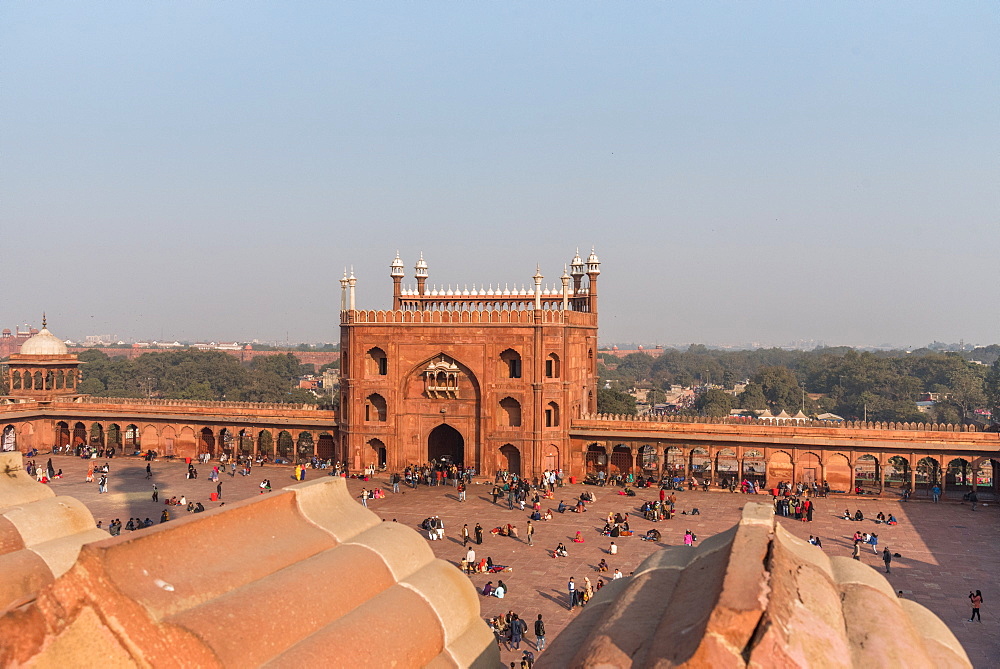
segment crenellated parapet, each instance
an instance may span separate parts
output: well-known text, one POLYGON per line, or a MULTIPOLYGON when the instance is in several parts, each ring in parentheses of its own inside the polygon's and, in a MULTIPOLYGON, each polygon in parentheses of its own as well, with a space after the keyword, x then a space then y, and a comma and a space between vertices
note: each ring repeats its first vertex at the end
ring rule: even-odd
POLYGON ((886 430, 897 431, 974 433, 979 431, 976 425, 970 424, 895 422, 867 421, 851 421, 835 422, 820 420, 803 420, 775 418, 731 417, 717 417, 674 415, 655 416, 651 415, 602 414, 584 414, 579 421, 616 422, 667 424, 733 425, 831 429, 844 430, 886 430))
POLYGON ((596 327, 596 315, 584 312, 562 311, 544 309, 537 311, 530 309, 508 310, 503 309, 481 310, 454 310, 429 309, 417 311, 397 310, 347 310, 342 312, 341 317, 342 324, 465 324, 532 325, 536 324, 536 314, 540 314, 541 324, 565 324, 596 327))

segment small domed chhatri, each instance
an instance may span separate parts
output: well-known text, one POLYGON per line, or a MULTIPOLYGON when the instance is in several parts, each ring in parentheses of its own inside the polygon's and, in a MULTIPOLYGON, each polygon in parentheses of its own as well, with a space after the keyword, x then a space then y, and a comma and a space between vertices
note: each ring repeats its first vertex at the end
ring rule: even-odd
POLYGON ((34 401, 39 402, 51 401, 57 397, 78 396, 77 386, 80 379, 79 368, 80 363, 76 354, 70 353, 65 343, 48 330, 46 320, 43 315, 42 329, 22 344, 19 353, 10 355, 7 370, 8 402, 34 401))

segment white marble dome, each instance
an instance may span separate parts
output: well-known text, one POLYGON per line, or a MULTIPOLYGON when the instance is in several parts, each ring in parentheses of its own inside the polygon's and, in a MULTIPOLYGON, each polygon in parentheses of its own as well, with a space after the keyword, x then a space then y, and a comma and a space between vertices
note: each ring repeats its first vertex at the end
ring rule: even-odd
POLYGON ((66 344, 51 333, 47 328, 43 327, 38 333, 25 341, 20 348, 20 355, 65 355, 69 353, 66 344))

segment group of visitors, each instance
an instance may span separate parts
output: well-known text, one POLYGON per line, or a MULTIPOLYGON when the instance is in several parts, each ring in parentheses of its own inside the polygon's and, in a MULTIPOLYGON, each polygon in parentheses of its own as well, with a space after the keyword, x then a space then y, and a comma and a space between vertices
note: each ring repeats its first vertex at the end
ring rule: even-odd
MULTIPOLYGON (((487 623, 494 634, 498 648, 505 648, 509 650, 521 650, 520 645, 529 629, 527 623, 516 613, 508 610, 507 614, 488 619, 487 623)), ((535 649, 540 652, 546 648, 546 633, 542 614, 539 614, 534 624, 535 649)), ((531 669, 534 659, 534 654, 529 650, 524 650, 521 662, 522 669, 531 669)), ((516 668, 515 662, 511 662, 510 666, 516 668)))
POLYGON ((831 491, 828 481, 824 481, 821 485, 814 481, 809 483, 801 482, 794 485, 786 481, 781 481, 772 492, 773 496, 778 497, 803 497, 807 498, 818 497, 827 497, 831 491))
MULTIPOLYGON (((114 446, 107 447, 99 446, 91 446, 80 444, 72 449, 75 455, 83 459, 112 459, 115 457, 117 450, 114 446)), ((63 451, 68 452, 72 448, 68 445, 63 448, 63 451)), ((58 452, 58 449, 53 449, 53 452, 58 452)))
MULTIPOLYGON (((887 517, 883 512, 879 511, 876 515, 874 521, 876 524, 880 524, 884 523, 888 525, 896 525, 898 522, 894 515, 890 513, 887 517)), ((865 519, 863 512, 859 509, 852 515, 848 509, 845 509, 844 513, 841 517, 842 519, 857 522, 863 522, 865 519)))
MULTIPOLYGON (((129 519, 128 523, 124 526, 124 530, 129 531, 133 531, 153 526, 155 524, 148 516, 144 521, 137 517, 129 519)), ((106 528, 102 526, 102 521, 98 521, 96 525, 97 529, 105 529, 113 536, 119 536, 123 528, 121 521, 116 518, 110 522, 106 528)))
POLYGON ((774 513, 783 517, 792 517, 796 520, 807 522, 812 522, 815 509, 814 504, 811 499, 799 497, 776 497, 774 500, 774 513))
POLYGON ((728 489, 732 494, 738 491, 744 494, 759 494, 761 483, 748 477, 743 478, 738 484, 739 478, 735 476, 721 478, 720 487, 724 489, 728 489))
POLYGON ((569 608, 572 609, 579 606, 584 608, 597 591, 590 581, 589 577, 584 577, 584 583, 578 587, 574 577, 570 577, 567 586, 569 602, 569 608))
POLYGON ((466 486, 470 485, 475 474, 475 469, 471 467, 463 467, 447 462, 436 462, 419 465, 409 465, 405 468, 401 478, 397 472, 392 475, 390 480, 394 485, 393 491, 398 493, 398 484, 403 481, 408 487, 416 489, 419 484, 423 484, 427 486, 442 486, 449 485, 456 488, 458 483, 464 481, 466 486))
POLYGON ((620 513, 609 512, 604 526, 602 530, 602 534, 609 537, 632 536, 632 532, 628 520, 628 513, 620 513))
POLYGON ((439 516, 435 515, 425 519, 421 524, 420 527, 428 533, 428 540, 443 540, 445 529, 444 522, 439 516))
MULTIPOLYGON (((46 466, 42 467, 38 466, 34 460, 28 461, 25 465, 25 471, 30 476, 34 476, 38 482, 46 484, 55 479, 61 479, 63 475, 61 468, 57 470, 53 467, 53 463, 50 457, 47 462, 46 466)), ((89 481, 93 482, 93 472, 91 471, 89 481)))

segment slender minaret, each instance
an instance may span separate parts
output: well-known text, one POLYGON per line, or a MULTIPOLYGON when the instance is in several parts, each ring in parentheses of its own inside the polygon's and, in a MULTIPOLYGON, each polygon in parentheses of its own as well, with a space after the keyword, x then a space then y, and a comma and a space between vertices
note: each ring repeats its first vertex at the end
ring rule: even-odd
POLYGON ((589 300, 589 313, 597 314, 597 303, 598 299, 597 288, 597 280, 600 273, 600 262, 592 246, 592 251, 587 260, 587 274, 589 278, 589 286, 588 290, 589 300))
POLYGON ((562 286, 562 308, 563 312, 568 311, 569 295, 569 284, 571 277, 568 272, 568 268, 564 265, 564 273, 560 278, 562 286))
POLYGON ((341 311, 345 311, 347 308, 347 301, 349 281, 346 266, 340 282, 342 290, 341 299, 341 311))
POLYGON ((424 296, 426 293, 426 282, 428 275, 428 266, 421 252, 419 259, 415 265, 415 276, 417 280, 417 291, 420 296, 424 296))
POLYGON ((534 307, 535 311, 540 313, 541 309, 541 284, 544 277, 540 271, 540 266, 536 264, 536 272, 533 278, 535 286, 534 289, 534 307))
POLYGON ((394 298, 393 309, 398 311, 401 307, 401 281, 404 275, 404 266, 400 258, 398 250, 396 256, 390 266, 390 273, 393 283, 393 294, 394 298))
POLYGON ((573 296, 577 298, 580 294, 582 286, 582 279, 585 273, 585 267, 577 249, 576 254, 572 260, 570 266, 571 273, 573 280, 573 296))
POLYGON ((353 271, 353 267, 351 267, 350 275, 348 279, 349 291, 349 309, 354 312, 355 309, 355 288, 357 281, 353 271))

